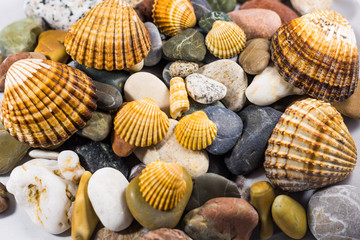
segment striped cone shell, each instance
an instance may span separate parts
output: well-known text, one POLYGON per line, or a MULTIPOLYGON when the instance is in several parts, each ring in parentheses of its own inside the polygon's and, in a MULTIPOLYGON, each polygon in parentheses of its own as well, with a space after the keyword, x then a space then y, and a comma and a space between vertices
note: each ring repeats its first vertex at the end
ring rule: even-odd
POLYGON ((176 77, 171 79, 170 84, 170 114, 173 119, 176 119, 177 117, 181 117, 182 113, 183 113, 189 110, 190 106, 184 80, 180 77, 176 77))

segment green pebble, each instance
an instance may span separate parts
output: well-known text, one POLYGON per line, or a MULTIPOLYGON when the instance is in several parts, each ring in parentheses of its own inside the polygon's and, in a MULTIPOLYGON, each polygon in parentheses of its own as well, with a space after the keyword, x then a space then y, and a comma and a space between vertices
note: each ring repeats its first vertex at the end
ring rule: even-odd
POLYGON ((226 13, 219 11, 213 11, 202 16, 199 21, 199 25, 205 32, 209 32, 211 29, 214 22, 218 20, 232 22, 232 20, 226 13))
POLYGON ((233 11, 235 9, 236 5, 236 0, 208 0, 208 2, 214 11, 222 11, 227 13, 233 11))

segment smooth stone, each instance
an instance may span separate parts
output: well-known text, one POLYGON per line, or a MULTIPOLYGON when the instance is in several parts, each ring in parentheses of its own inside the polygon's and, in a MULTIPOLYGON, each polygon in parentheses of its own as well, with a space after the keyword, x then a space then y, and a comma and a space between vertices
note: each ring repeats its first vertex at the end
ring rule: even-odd
POLYGON ((130 225, 133 220, 133 218, 127 206, 126 199, 125 195, 126 189, 129 183, 124 175, 119 171, 113 168, 106 167, 98 170, 93 174, 89 181, 88 186, 88 195, 95 212, 98 217, 103 225, 110 230, 115 231, 120 231, 125 229, 130 226, 130 225))
POLYGON ((119 108, 123 102, 123 99, 121 93, 114 86, 100 82, 94 81, 95 86, 97 91, 96 91, 98 98, 97 103, 97 107, 102 110, 107 111, 115 110, 119 108))
POLYGON ((69 150, 65 150, 60 152, 57 159, 58 165, 59 170, 64 179, 74 182, 78 184, 80 180, 81 177, 85 171, 85 170, 81 165, 79 160, 79 156, 73 151, 69 150))
POLYGON ((204 59, 206 52, 204 37, 201 33, 192 28, 188 28, 171 38, 163 44, 163 50, 164 56, 170 59, 176 60, 195 61, 201 61, 204 59))
POLYGON ((43 26, 43 22, 41 18, 35 17, 28 17, 21 20, 12 23, 4 28, 0 31, 0 45, 4 50, 3 54, 7 56, 20 52, 30 52, 34 51, 35 47, 36 47, 37 39, 40 33, 44 31, 43 26))
POLYGON ((34 159, 38 158, 52 160, 57 160, 59 155, 59 152, 46 151, 44 150, 34 149, 30 151, 29 151, 28 155, 32 158, 34 159))
POLYGON ((170 93, 165 84, 158 78, 154 75, 146 72, 139 72, 134 74, 129 77, 125 84, 124 89, 125 98, 128 102, 142 99, 143 98, 148 97, 156 101, 162 111, 164 111, 169 117, 170 113, 170 93))
POLYGON ((170 82, 172 78, 172 76, 170 74, 170 66, 175 62, 169 62, 164 68, 162 72, 162 79, 165 84, 168 87, 166 88, 170 88, 170 82))
POLYGON ((27 152, 30 148, 31 147, 20 142, 11 136, 5 129, 3 125, 0 120, 0 174, 5 174, 11 171, 27 152))
POLYGON ((139 10, 138 11, 146 20, 151 21, 152 21, 152 9, 154 4, 154 0, 142 0, 135 8, 135 10, 139 10))
POLYGON ((183 117, 187 115, 189 115, 197 111, 203 110, 207 108, 207 107, 216 106, 223 108, 226 108, 224 104, 220 101, 218 101, 212 104, 202 104, 198 103, 191 98, 189 98, 190 108, 187 112, 186 112, 180 117, 183 117))
POLYGON ((142 173, 142 169, 143 171, 146 167, 146 165, 142 163, 136 165, 131 168, 130 173, 128 178, 129 182, 136 177, 142 173))
POLYGON ((294 9, 302 15, 304 15, 311 12, 322 9, 326 9, 330 10, 332 9, 333 1, 331 0, 319 0, 315 1, 311 0, 290 0, 291 3, 294 9))
POLYGON ((10 202, 7 190, 5 185, 3 185, 0 181, 0 213, 1 213, 7 210, 9 207, 10 202))
POLYGON ((244 30, 247 40, 257 38, 261 38, 270 39, 275 33, 281 25, 281 20, 279 16, 276 12, 270 10, 264 9, 248 9, 238 10, 228 13, 230 17, 240 28, 244 30))
POLYGON ((248 1, 241 5, 241 9, 249 9, 258 8, 271 10, 275 12, 280 16, 282 24, 289 22, 291 20, 299 17, 299 15, 289 7, 279 1, 269 0, 250 0, 252 1, 248 1))
POLYGON ((64 45, 65 37, 67 33, 66 31, 56 30, 47 30, 49 31, 42 32, 39 36, 38 40, 38 44, 34 51, 35 52, 44 54, 47 58, 53 61, 64 63, 66 63, 69 57, 67 53, 64 45))
POLYGON ((194 151, 183 147, 177 142, 174 132, 178 121, 170 119, 169 124, 170 125, 167 134, 162 141, 155 145, 148 147, 137 148, 134 152, 137 158, 142 162, 147 165, 158 160, 169 162, 173 162, 178 164, 185 168, 192 178, 199 176, 207 172, 209 165, 209 161, 208 156, 205 150, 198 151, 194 151))
POLYGON ((253 75, 259 74, 269 65, 270 59, 270 41, 266 39, 262 38, 258 38, 247 41, 245 48, 240 54, 239 59, 239 63, 242 67, 246 73, 253 75))
POLYGON ((26 0, 24 4, 25 12, 26 16, 37 16, 44 19, 48 23, 52 29, 62 30, 66 31, 75 23, 87 12, 94 6, 104 0, 86 0, 88 1, 80 0, 74 0, 70 1, 64 0, 26 0))
POLYGON ((94 240, 137 240, 142 239, 142 238, 148 231, 148 230, 144 228, 139 224, 135 221, 133 221, 133 223, 127 228, 126 229, 119 232, 115 232, 110 230, 106 228, 101 228, 96 234, 94 238, 94 240))
POLYGON ((129 208, 134 218, 144 227, 150 230, 154 230, 160 228, 174 228, 178 224, 187 204, 191 194, 193 186, 192 180, 190 176, 185 169, 183 172, 183 176, 186 183, 186 187, 184 195, 175 207, 171 209, 166 211, 162 211, 155 208, 145 201, 140 191, 139 182, 139 176, 136 177, 131 181, 126 190, 126 200, 129 208))
POLYGON ((170 64, 169 69, 169 73, 172 79, 174 77, 179 77, 184 78, 196 72, 199 68, 199 64, 192 62, 188 62, 179 60, 170 64))
POLYGON ((246 101, 245 92, 248 85, 246 73, 243 70, 240 65, 230 60, 225 59, 223 60, 218 60, 209 64, 205 65, 199 69, 198 73, 202 74, 221 83, 225 85, 227 89, 227 93, 225 97, 222 101, 227 108, 235 112, 240 110, 244 105, 246 101))
POLYGON ((214 155, 208 152, 209 160, 209 168, 207 172, 208 173, 212 173, 223 176, 224 177, 228 178, 232 177, 229 175, 231 175, 224 162, 224 155, 214 155))
POLYGON ((162 57, 162 42, 161 38, 160 33, 156 25, 151 22, 145 22, 145 25, 148 30, 150 34, 151 40, 151 47, 150 51, 147 55, 144 60, 144 65, 147 66, 153 66, 160 62, 160 61, 162 57))
POLYGON ((232 151, 230 156, 225 158, 225 164, 232 173, 236 175, 244 175, 249 173, 261 166, 264 160, 264 153, 266 149, 267 143, 278 120, 283 113, 269 107, 262 107, 254 105, 250 105, 238 113, 243 122, 243 132, 232 151))
POLYGON ((241 196, 236 184, 224 177, 217 174, 211 173, 206 173, 194 179, 193 191, 186 207, 186 213, 196 208, 200 207, 204 204, 209 200, 214 198, 223 197, 229 197, 240 198, 241 196))
POLYGON ((112 148, 115 154, 120 157, 126 157, 130 155, 136 148, 136 146, 128 143, 124 140, 120 138, 121 137, 114 132, 116 131, 113 131, 111 140, 112 144, 112 148))
POLYGON ((72 67, 76 68, 82 71, 91 78, 96 81, 111 85, 115 87, 123 94, 124 90, 123 89, 126 81, 129 77, 130 75, 131 74, 125 71, 114 71, 98 70, 93 68, 89 68, 83 65, 82 65, 75 61, 71 61, 68 65, 72 67))
POLYGON ((219 11, 226 12, 226 13, 234 10, 236 6, 236 0, 208 0, 208 1, 210 5, 214 11, 219 11))
POLYGON ((307 211, 309 228, 314 236, 319 240, 326 240, 331 238, 332 240, 355 239, 360 239, 360 189, 357 187, 349 185, 338 185, 319 190, 310 198, 307 211))
POLYGON ((226 13, 219 11, 214 11, 206 14, 201 17, 198 23, 201 28, 202 29, 207 33, 211 30, 213 23, 218 20, 231 22, 233 21, 226 13))
POLYGON ((149 232, 145 234, 142 240, 186 240, 190 240, 192 239, 188 236, 182 231, 178 229, 160 228, 149 232))
POLYGON ((191 3, 194 8, 194 10, 196 17, 197 21, 204 15, 212 11, 212 7, 210 5, 207 0, 190 0, 191 3))
MULTIPOLYGON (((340 113, 351 118, 360 119, 360 110, 359 112, 360 106, 360 84, 358 84, 353 94, 348 98, 341 102, 331 102, 331 105, 335 107, 340 113)), ((0 67, 1 69, 1 64, 0 67)))
POLYGON ((6 74, 11 65, 17 61, 23 59, 46 59, 46 58, 43 54, 39 53, 31 52, 20 52, 13 54, 6 58, 0 65, 0 91, 4 91, 5 84, 6 74))
POLYGON ((211 106, 213 107, 208 107, 204 110, 207 115, 209 119, 215 123, 217 128, 217 134, 215 138, 211 145, 205 149, 212 154, 217 155, 221 155, 226 153, 232 149, 238 140, 242 132, 243 128, 243 124, 241 118, 237 114, 232 111, 225 108, 220 107, 216 106, 211 106))
POLYGON ((201 74, 194 73, 188 76, 187 76, 185 80, 186 86, 187 91, 190 97, 197 102, 203 104, 211 104, 224 98, 228 89, 221 83, 216 81, 201 74))
MULTIPOLYGON (((215 61, 222 60, 222 58, 219 58, 215 56, 214 56, 207 48, 205 57, 203 61, 206 65, 207 64, 211 63, 215 61)), ((236 55, 233 57, 226 60, 230 60, 236 63, 238 58, 238 55, 236 55)))
POLYGON ((225 198, 214 198, 208 201, 201 207, 195 209, 186 214, 183 220, 184 231, 192 238, 198 240, 208 240, 212 239, 223 240, 231 240, 233 239, 246 240, 250 239, 251 233, 258 223, 258 215, 255 209, 245 200, 238 198, 225 198))
POLYGON ((111 130, 112 126, 112 118, 110 114, 108 113, 101 112, 95 111, 93 114, 92 118, 87 122, 85 128, 82 129, 77 132, 80 136, 88 138, 94 141, 101 141, 105 139, 109 134, 111 130))
POLYGON ((300 239, 304 237, 306 233, 307 229, 307 223, 306 212, 303 206, 296 201, 292 198, 286 195, 278 195, 274 200, 271 210, 272 216, 274 221, 281 230, 288 236, 295 239, 300 239))

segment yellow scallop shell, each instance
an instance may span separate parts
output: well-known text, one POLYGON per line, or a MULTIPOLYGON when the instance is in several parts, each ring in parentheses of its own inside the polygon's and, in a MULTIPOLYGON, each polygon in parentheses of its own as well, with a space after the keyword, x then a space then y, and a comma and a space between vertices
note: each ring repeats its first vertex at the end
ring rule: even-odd
POLYGON ((193 113, 184 117, 180 120, 176 126, 175 130, 175 134, 176 138, 180 145, 186 148, 193 150, 199 150, 204 149, 211 144, 214 140, 217 134, 217 128, 214 122, 209 119, 204 111, 197 111, 193 113))
POLYGON ((19 141, 28 144, 33 147, 48 147, 59 144, 67 139, 77 131, 85 126, 87 121, 92 117, 92 113, 97 107, 96 102, 97 98, 95 86, 89 77, 81 71, 63 64, 49 60, 35 59, 25 59, 16 62, 10 67, 6 75, 4 97, 1 108, 2 121, 6 130, 19 141))
POLYGON ((135 10, 122 0, 105 0, 94 7, 81 19, 73 25, 71 27, 66 35, 65 42, 66 51, 73 59, 86 66, 102 70, 103 69, 110 71, 115 70, 121 70, 125 68, 130 68, 143 60, 150 50, 151 44, 150 34, 144 24, 139 18, 135 10))
POLYGON ((175 163, 168 163, 161 161, 157 161, 150 164, 144 169, 139 177, 139 183, 140 191, 147 202, 156 209, 165 211, 174 208, 178 203, 184 195, 186 188, 186 183, 183 177, 183 168, 179 164, 175 163))
POLYGON ((187 28, 194 27, 196 23, 196 18, 193 6, 189 0, 171 0, 173 1, 165 0, 155 0, 154 2, 152 11, 153 15, 152 15, 154 23, 163 33, 170 36, 174 36, 183 30, 187 28))
POLYGON ((149 146, 153 144, 156 144, 162 140, 166 134, 169 128, 169 120, 166 114, 162 111, 160 109, 157 104, 153 99, 149 98, 144 98, 139 100, 128 103, 122 108, 118 112, 115 118, 114 123, 114 127, 115 133, 119 135, 121 139, 132 145, 142 147, 149 146))
POLYGON ((170 84, 170 114, 173 119, 177 119, 176 118, 181 116, 182 114, 183 113, 189 110, 190 106, 184 80, 180 77, 176 77, 171 79, 170 84))
POLYGON ((213 55, 220 58, 229 58, 233 57, 241 52, 245 46, 246 42, 246 37, 245 33, 238 25, 233 22, 230 22, 217 20, 213 24, 212 28, 207 35, 205 39, 206 46, 213 55))

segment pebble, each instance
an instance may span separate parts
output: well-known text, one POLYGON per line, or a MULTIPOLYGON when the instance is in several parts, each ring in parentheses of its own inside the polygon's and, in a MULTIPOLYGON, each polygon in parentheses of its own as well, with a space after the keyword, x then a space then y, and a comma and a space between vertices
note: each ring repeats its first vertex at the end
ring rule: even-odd
POLYGON ((226 108, 222 102, 220 101, 218 101, 212 104, 202 104, 198 103, 190 98, 189 97, 190 109, 181 116, 183 117, 187 115, 189 115, 197 111, 204 110, 208 107, 215 106, 221 107, 222 108, 226 108))
POLYGON ((32 149, 34 150, 29 151, 28 155, 32 158, 34 159, 38 158, 52 160, 57 160, 59 155, 59 152, 48 151, 44 150, 32 149))
POLYGON ((117 156, 122 157, 126 157, 130 155, 136 148, 136 146, 128 143, 124 140, 120 138, 120 136, 113 131, 111 141, 112 143, 112 147, 113 151, 117 156))
POLYGON ((278 120, 283 113, 269 107, 262 107, 254 105, 250 105, 238 113, 243 122, 243 132, 229 156, 225 158, 225 164, 232 173, 236 175, 244 175, 249 173, 261 166, 264 160, 264 153, 266 149, 267 143, 278 120))
POLYGON ((271 104, 287 96, 294 95, 302 95, 304 94, 302 90, 293 86, 293 85, 285 81, 281 75, 278 72, 275 66, 271 65, 271 66, 266 67, 264 71, 259 74, 255 76, 253 80, 246 90, 245 94, 247 98, 250 102, 259 106, 266 106, 271 104), (271 91, 268 90, 271 89, 271 91))
POLYGON ((199 65, 196 63, 192 62, 188 62, 179 60, 170 64, 169 69, 169 73, 172 78, 175 77, 179 77, 184 78, 194 73, 199 70, 199 65))
MULTIPOLYGON (((360 110, 359 112, 360 106, 360 84, 358 84, 353 94, 348 98, 341 102, 331 102, 332 106, 333 106, 342 114, 351 118, 360 119, 360 110)), ((1 70, 1 66, 0 64, 0 68, 1 70)))
POLYGON ((186 187, 184 195, 175 207, 171 209, 166 211, 162 211, 155 208, 145 201, 140 191, 139 182, 139 176, 136 177, 131 181, 126 190, 126 200, 129 208, 132 214, 137 221, 144 227, 150 230, 154 230, 160 228, 174 228, 178 224, 187 204, 191 194, 193 184, 190 176, 185 169, 183 172, 183 176, 186 183, 186 187))
POLYGON ((5 130, 3 125, 1 121, 0 122, 0 174, 5 174, 11 171, 27 152, 30 148, 29 146, 22 143, 18 141, 14 138, 5 130))
POLYGON ((107 111, 115 110, 119 108, 123 102, 123 99, 121 93, 114 86, 100 82, 94 81, 95 86, 97 91, 96 91, 98 99, 97 102, 97 107, 102 110, 107 111))
POLYGON ((138 100, 147 97, 151 98, 156 101, 161 110, 165 112, 170 117, 170 93, 168 89, 164 83, 160 79, 154 75, 150 73, 144 72, 139 72, 134 74, 129 77, 125 84, 124 90, 125 98, 128 102, 138 100))
POLYGON ((92 118, 87 122, 85 128, 82 129, 77 132, 80 136, 88 138, 94 141, 101 141, 105 139, 109 134, 112 128, 112 118, 110 114, 108 113, 101 112, 97 111, 94 111, 93 114, 92 118))
POLYGON ((131 168, 130 173, 128 178, 129 182, 136 177, 142 173, 142 169, 143 171, 146 167, 146 165, 142 163, 141 163, 139 164, 138 164, 131 168))
POLYGON ((9 206, 10 201, 9 200, 8 193, 6 188, 5 185, 3 185, 0 181, 0 213, 1 213, 7 210, 9 206))
POLYGON ((201 28, 202 29, 207 33, 211 30, 213 23, 218 20, 224 21, 228 21, 232 22, 233 21, 226 13, 219 11, 214 11, 206 14, 201 17, 198 23, 201 28))
POLYGON ((202 74, 219 82, 225 85, 227 89, 227 93, 225 97, 222 101, 227 108, 235 112, 240 110, 244 105, 246 101, 245 92, 248 85, 246 73, 243 70, 240 65, 230 60, 225 59, 223 60, 218 60, 209 64, 205 65, 199 69, 198 73, 202 74))
POLYGON ((235 183, 220 175, 212 173, 206 173, 194 179, 193 191, 186 207, 186 211, 188 212, 196 208, 200 207, 208 201, 208 200, 219 197, 228 197, 241 198, 240 193, 235 183))
POLYGON ((149 232, 145 234, 142 240, 186 240, 191 240, 191 238, 182 231, 178 229, 160 228, 149 232))
POLYGON ((328 240, 330 235, 332 240, 353 239, 360 239, 360 189, 357 187, 349 185, 338 185, 319 190, 310 198, 307 212, 308 214, 308 222, 309 228, 314 236, 319 240, 328 240))
POLYGON ((190 0, 191 3, 194 8, 195 13, 197 21, 204 15, 212 11, 212 7, 210 5, 207 0, 190 0))
POLYGON ((252 1, 248 1, 241 5, 241 9, 247 9, 258 8, 271 10, 275 12, 280 16, 282 24, 286 23, 291 20, 299 17, 298 14, 289 7, 279 1, 269 0, 250 0, 252 1))
MULTIPOLYGON (((215 57, 211 52, 207 49, 205 57, 203 61, 206 64, 208 64, 218 60, 221 60, 222 58, 215 57)), ((233 57, 226 60, 230 60, 236 63, 238 58, 238 55, 236 55, 233 57)))
POLYGON ((40 33, 44 31, 43 26, 43 22, 41 18, 35 17, 28 17, 21 20, 12 23, 4 28, 0 31, 0 47, 4 50, 3 54, 7 56, 20 52, 31 52, 35 49, 38 37, 40 33))
POLYGON ((294 9, 302 15, 304 15, 311 12, 322 9, 327 9, 331 10, 332 9, 333 1, 331 0, 319 0, 315 1, 311 0, 290 0, 291 3, 294 9))
POLYGON ((8 192, 14 195, 18 206, 23 207, 29 216, 33 223, 42 228, 46 231, 52 234, 59 234, 70 228, 71 218, 73 205, 77 191, 77 187, 76 183, 65 179, 61 174, 58 167, 58 162, 55 160, 35 159, 29 161, 22 165, 17 167, 11 172, 10 177, 7 183, 8 192))
POLYGON ((101 169, 97 170, 90 179, 88 185, 88 195, 92 205, 94 209, 102 224, 107 228, 112 231, 120 231, 125 229, 130 226, 130 225, 133 220, 133 218, 127 206, 125 195, 126 189, 129 183, 124 175, 119 171, 113 168, 106 167, 101 169))
POLYGON ((174 63, 176 62, 170 62, 168 63, 167 63, 163 69, 162 74, 162 79, 163 81, 167 87, 168 88, 170 88, 170 82, 172 78, 172 76, 170 74, 170 66, 174 63))
POLYGON ((52 29, 62 30, 66 31, 78 20, 95 5, 103 1, 104 0, 86 0, 88 1, 80 0, 74 0, 70 1, 64 0, 26 0, 24 4, 25 10, 25 14, 28 16, 37 16, 44 19, 48 23, 52 29))
POLYGON ((135 240, 142 239, 142 238, 148 231, 148 230, 144 228, 139 224, 135 221, 133 221, 133 223, 127 228, 126 229, 119 232, 115 232, 110 230, 106 228, 101 228, 96 234, 94 238, 94 240, 135 240))
POLYGON ((79 156, 73 151, 69 150, 65 150, 65 151, 60 152, 57 159, 58 165, 59 170, 64 179, 77 183, 79 183, 80 179, 82 175, 85 171, 83 167, 80 165, 79 156))
POLYGON ((214 11, 219 11, 226 12, 226 13, 234 10, 236 6, 236 0, 208 0, 208 1, 210 5, 214 11))
POLYGON ((252 232, 258 223, 258 215, 255 209, 245 200, 238 198, 232 198, 214 198, 208 201, 201 207, 195 209, 186 214, 183 221, 184 231, 192 238, 198 240, 205 240, 212 239, 223 240, 238 239, 249 240, 252 232))
POLYGON ((168 162, 173 162, 178 164, 185 168, 192 178, 199 176, 207 172, 209 165, 209 161, 208 156, 205 150, 195 151, 182 147, 177 141, 174 133, 176 125, 179 122, 170 118, 169 123, 169 129, 166 135, 162 141, 155 145, 149 147, 137 148, 134 152, 137 158, 142 162, 147 165, 158 160, 168 162))
POLYGON ((263 38, 270 39, 281 25, 281 20, 279 16, 276 12, 270 10, 257 8, 259 9, 248 9, 238 10, 228 13, 230 17, 240 28, 244 30, 247 40, 258 38, 263 38))
POLYGON ((152 21, 152 7, 154 4, 154 0, 142 0, 135 8, 136 11, 140 13, 140 15, 144 17, 146 20, 151 21, 152 21))
POLYGON ((208 107, 204 110, 207 115, 209 119, 215 123, 217 128, 217 134, 214 140, 211 145, 205 149, 212 154, 217 155, 221 155, 226 153, 232 149, 238 140, 242 132, 243 126, 242 120, 237 114, 232 111, 225 108, 220 107, 216 106, 211 106, 213 107, 208 107))
POLYGON ((214 155, 210 153, 208 153, 209 159, 209 168, 207 172, 208 173, 212 173, 220 175, 227 178, 231 177, 230 174, 230 173, 226 166, 224 162, 224 156, 222 155, 214 155))
POLYGON ((31 52, 19 52, 14 54, 13 54, 6 58, 0 65, 0 91, 4 91, 5 84, 6 74, 11 65, 15 62, 22 59, 27 59, 31 58, 40 59, 46 59, 46 58, 43 54, 39 53, 31 52))
POLYGON ((164 56, 172 60, 183 60, 192 62, 193 61, 201 61, 204 59, 206 52, 206 48, 205 44, 204 37, 201 33, 192 28, 188 28, 171 38, 163 44, 163 50, 164 56))
POLYGON ((215 102, 224 98, 228 89, 223 85, 223 84, 205 76, 197 73, 194 73, 188 76, 185 79, 187 91, 190 97, 197 102, 203 104, 211 104, 215 102))
POLYGON ((162 41, 159 30, 158 29, 154 23, 150 22, 145 22, 145 25, 148 30, 150 34, 151 40, 151 47, 150 51, 147 55, 144 60, 144 65, 147 66, 153 66, 160 62, 160 61, 162 57, 162 41))
POLYGON ((279 228, 288 236, 295 239, 300 239, 304 237, 306 233, 307 229, 307 223, 306 212, 303 206, 296 201, 290 197, 286 195, 278 195, 274 200, 271 210, 273 219, 279 228))
POLYGON ((241 53, 239 57, 239 63, 247 74, 255 75, 259 74, 269 65, 270 59, 270 41, 266 39, 262 38, 257 38, 247 41, 245 48, 241 53))
POLYGON ((56 30, 47 30, 49 31, 42 32, 39 36, 38 40, 38 44, 34 51, 40 53, 44 54, 47 58, 53 61, 64 63, 66 63, 68 59, 69 56, 67 55, 66 50, 64 45, 65 37, 67 33, 66 31, 56 30))
POLYGON ((134 73, 138 72, 142 70, 144 66, 144 59, 141 60, 141 61, 134 65, 129 68, 124 68, 124 70, 131 73, 131 74, 134 73))

